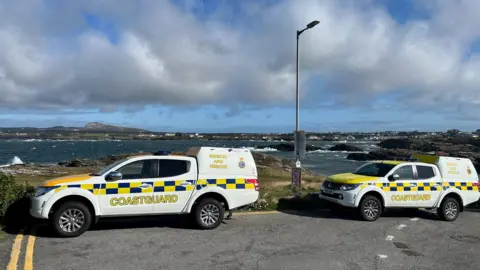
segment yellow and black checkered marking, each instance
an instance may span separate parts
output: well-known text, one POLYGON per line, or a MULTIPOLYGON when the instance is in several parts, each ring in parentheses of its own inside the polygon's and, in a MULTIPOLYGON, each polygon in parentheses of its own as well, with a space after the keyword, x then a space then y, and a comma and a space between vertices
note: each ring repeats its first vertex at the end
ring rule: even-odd
MULTIPOLYGON (((69 188, 79 188, 87 190, 96 195, 130 194, 157 192, 171 192, 192 191, 195 187, 195 180, 177 180, 173 181, 155 181, 157 182, 149 181, 141 182, 119 183, 88 184, 76 184, 59 186, 55 186, 55 192, 57 192, 69 188), (140 186, 146 184, 152 187, 142 188, 140 186), (185 182, 189 182, 192 185, 181 185, 185 182)), ((242 179, 199 179, 195 188, 198 190, 208 186, 217 186, 228 190, 243 189, 255 189, 254 183, 247 183, 246 179, 242 179)))
POLYGON ((450 188, 455 188, 459 189, 463 191, 479 191, 479 187, 473 185, 473 182, 422 182, 413 181, 409 182, 404 182, 382 183, 365 183, 361 185, 362 189, 368 186, 372 186, 373 185, 381 189, 385 192, 391 192, 414 191, 433 191, 446 190, 450 188))
POLYGON ((241 189, 255 189, 255 185, 253 183, 249 183, 245 180, 247 179, 240 178, 236 178, 238 179, 199 179, 197 183, 197 190, 199 190, 205 187, 210 186, 215 186, 223 188, 228 190, 241 189))

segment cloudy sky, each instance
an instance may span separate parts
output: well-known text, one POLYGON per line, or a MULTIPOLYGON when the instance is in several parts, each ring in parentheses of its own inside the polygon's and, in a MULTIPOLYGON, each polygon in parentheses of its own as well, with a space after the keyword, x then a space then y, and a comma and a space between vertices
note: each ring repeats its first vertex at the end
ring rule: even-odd
POLYGON ((480 127, 480 1, 476 0, 331 0, 157 0, 0 0, 0 126, 32 126, 43 127, 57 125, 82 126, 91 121, 145 128, 157 131, 205 131, 291 132, 295 127, 295 31, 313 20, 320 20, 320 24, 302 34, 300 40, 300 128, 309 131, 432 130, 455 128, 474 130, 480 127))

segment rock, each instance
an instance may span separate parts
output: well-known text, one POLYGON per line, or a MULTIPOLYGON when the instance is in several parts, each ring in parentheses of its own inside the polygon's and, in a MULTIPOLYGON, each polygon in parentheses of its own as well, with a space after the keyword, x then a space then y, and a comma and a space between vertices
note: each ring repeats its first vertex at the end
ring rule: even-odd
POLYGON ((384 149, 379 149, 381 150, 377 150, 369 152, 368 154, 364 153, 350 153, 347 157, 347 159, 351 160, 362 161, 377 160, 400 159, 408 158, 414 153, 408 150, 398 149, 394 150, 392 149, 388 150, 384 149))
POLYGON ((344 144, 338 144, 328 149, 330 151, 341 151, 356 152, 360 152, 364 150, 360 148, 352 145, 344 144))
POLYGON ((438 151, 442 149, 435 143, 424 140, 416 139, 401 138, 398 138, 394 139, 388 139, 383 141, 378 144, 381 148, 388 149, 406 149, 425 152, 427 152, 438 151))
MULTIPOLYGON (((257 152, 252 151, 251 153, 254 159, 258 169, 268 168, 271 169, 279 169, 290 172, 293 167, 295 167, 295 165, 293 161, 279 157, 266 154, 265 153, 257 152)), ((307 175, 315 176, 315 174, 310 170, 304 167, 302 167, 302 173, 306 174, 307 175)))
MULTIPOLYGON (((278 143, 280 144, 275 144, 263 146, 258 146, 255 148, 259 149, 263 149, 268 148, 277 149, 278 151, 287 152, 292 152, 296 149, 295 148, 293 143, 278 143)), ((324 150, 323 148, 310 145, 307 144, 306 147, 306 151, 313 151, 320 150, 324 150)))
POLYGON ((75 160, 59 162, 58 165, 60 165, 68 167, 93 167, 100 166, 100 162, 96 160, 84 159, 73 159, 75 160))
POLYGON ((261 166, 265 167, 274 168, 291 169, 294 165, 291 161, 274 156, 258 152, 251 152, 252 155, 257 165, 261 167, 261 166))
POLYGON ((263 146, 259 146, 255 147, 258 149, 262 149, 269 148, 276 149, 279 151, 285 152, 294 151, 294 145, 289 143, 282 143, 278 144, 275 144, 263 146))
POLYGON ((346 159, 350 160, 361 161, 366 161, 370 160, 369 154, 367 153, 349 153, 346 159))
POLYGON ((383 141, 378 144, 381 148, 390 149, 409 149, 409 140, 407 139, 388 139, 383 141))

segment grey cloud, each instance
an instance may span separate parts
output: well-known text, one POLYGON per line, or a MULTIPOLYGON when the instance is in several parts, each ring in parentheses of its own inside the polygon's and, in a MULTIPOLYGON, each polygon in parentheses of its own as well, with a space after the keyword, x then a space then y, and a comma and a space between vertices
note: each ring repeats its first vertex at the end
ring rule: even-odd
POLYGON ((238 20, 225 1, 206 21, 200 21, 187 11, 197 8, 198 2, 188 2, 182 10, 167 1, 53 1, 54 5, 48 2, 19 0, 0 4, 0 109, 17 108, 57 110, 66 109, 99 109, 103 112, 111 112, 127 107, 132 111, 140 110, 146 105, 184 106, 219 105, 230 108, 225 116, 234 116, 242 111, 273 106, 282 106, 293 101, 295 97, 295 31, 314 19, 319 19, 321 24, 301 35, 301 81, 306 82, 321 76, 324 85, 317 87, 302 87, 303 105, 317 107, 324 96, 333 96, 332 105, 354 107, 371 105, 374 98, 384 95, 397 94, 391 103, 395 106, 415 106, 441 111, 461 104, 478 113, 480 78, 480 59, 475 55, 464 61, 469 44, 480 37, 480 17, 473 12, 479 8, 479 1, 431 1, 426 7, 432 15, 429 21, 411 21, 403 25, 397 24, 389 15, 369 1, 285 1, 266 7, 262 1, 246 1, 241 4, 246 20, 242 23, 250 28, 236 27, 220 22, 229 17, 238 20), (115 22, 119 30, 119 44, 111 44, 106 36, 93 30, 80 32, 87 25, 82 16, 85 10, 115 22))

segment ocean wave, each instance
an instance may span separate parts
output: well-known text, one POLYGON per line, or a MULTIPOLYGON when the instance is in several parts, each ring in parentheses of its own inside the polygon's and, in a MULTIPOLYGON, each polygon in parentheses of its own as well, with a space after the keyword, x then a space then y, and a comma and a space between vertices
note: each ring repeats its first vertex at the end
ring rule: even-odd
POLYGON ((370 152, 366 151, 334 151, 319 149, 320 150, 307 151, 307 153, 363 153, 367 154, 370 152))
POLYGON ((257 152, 274 152, 278 151, 277 149, 273 148, 269 148, 267 147, 262 149, 258 149, 254 147, 242 147, 240 148, 249 149, 250 151, 257 152))
POLYGON ((336 143, 353 144, 365 144, 378 143, 381 141, 365 140, 349 140, 345 141, 333 141, 336 143))
POLYGON ((8 139, 7 142, 120 142, 124 140, 114 139, 105 139, 101 140, 89 139, 8 139))
POLYGON ((16 165, 20 165, 25 163, 17 156, 15 156, 6 163, 8 164, 0 165, 0 168, 11 167, 9 166, 16 165))

